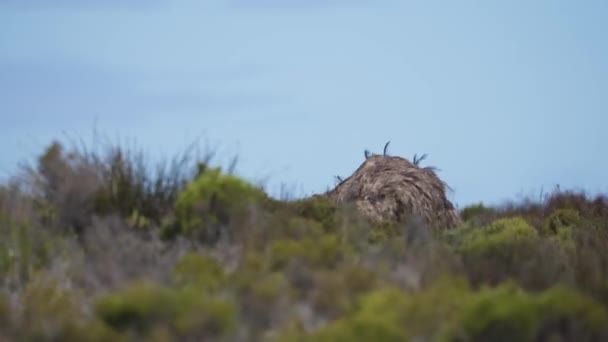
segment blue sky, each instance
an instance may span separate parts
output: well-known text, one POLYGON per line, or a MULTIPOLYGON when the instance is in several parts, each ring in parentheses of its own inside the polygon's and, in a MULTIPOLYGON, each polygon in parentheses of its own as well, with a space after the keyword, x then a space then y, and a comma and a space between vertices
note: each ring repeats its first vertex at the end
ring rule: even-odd
POLYGON ((405 1, 237 0, 113 1, 55 0, 5 0, 0 3, 0 141, 4 151, 0 157, 0 177, 12 174, 17 163, 37 155, 53 138, 89 137, 94 127, 107 136, 134 139, 149 151, 167 153, 178 151, 200 136, 219 150, 219 163, 226 163, 231 156, 239 154, 238 173, 255 182, 266 180, 269 191, 276 194, 282 183, 298 196, 323 191, 334 184, 333 175, 349 176, 363 160, 363 149, 380 152, 385 142, 391 140, 390 153, 410 158, 415 154, 429 153, 427 164, 439 167, 441 176, 455 190, 449 196, 460 206, 479 201, 494 203, 524 195, 535 195, 558 184, 566 188, 608 193, 608 162, 605 151, 608 117, 608 1, 405 1))

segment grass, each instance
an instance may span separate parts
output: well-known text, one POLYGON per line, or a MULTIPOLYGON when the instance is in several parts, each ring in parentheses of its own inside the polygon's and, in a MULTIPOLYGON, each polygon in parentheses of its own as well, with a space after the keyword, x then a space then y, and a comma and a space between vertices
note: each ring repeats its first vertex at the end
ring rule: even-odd
POLYGON ((262 189, 231 173, 211 166, 211 158, 199 158, 191 151, 153 166, 140 150, 111 145, 95 150, 52 143, 33 164, 0 188, 0 340, 182 341, 199 340, 228 341, 595 341, 608 340, 608 200, 602 196, 592 198, 579 192, 555 191, 539 202, 525 201, 492 208, 479 204, 460 210, 464 222, 454 229, 430 230, 418 221, 399 225, 373 224, 349 207, 337 206, 321 196, 295 200, 278 200, 266 195, 262 189))

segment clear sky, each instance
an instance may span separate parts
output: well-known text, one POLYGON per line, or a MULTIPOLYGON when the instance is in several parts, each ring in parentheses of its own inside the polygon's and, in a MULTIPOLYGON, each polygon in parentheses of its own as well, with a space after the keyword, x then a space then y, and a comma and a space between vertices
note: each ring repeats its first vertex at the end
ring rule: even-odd
POLYGON ((428 152, 427 164, 439 167, 439 175, 454 188, 450 198, 461 206, 478 201, 496 203, 522 194, 531 195, 554 186, 608 192, 608 161, 605 148, 608 119, 608 2, 544 0, 527 1, 237 0, 105 0, 42 0, 1 0, 0 9, 0 176, 11 175, 17 162, 36 155, 54 138, 89 137, 94 127, 107 136, 134 139, 149 151, 170 153, 181 149, 199 136, 217 147, 222 156, 240 155, 237 172, 252 181, 268 180, 269 190, 275 194, 282 183, 299 195, 323 191, 334 184, 334 175, 349 176, 363 160, 364 148, 380 153, 385 142, 391 140, 390 153, 406 157, 428 152))

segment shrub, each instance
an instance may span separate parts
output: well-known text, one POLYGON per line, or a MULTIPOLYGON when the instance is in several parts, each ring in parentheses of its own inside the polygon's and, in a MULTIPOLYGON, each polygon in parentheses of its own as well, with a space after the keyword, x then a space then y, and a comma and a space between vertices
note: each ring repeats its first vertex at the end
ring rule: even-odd
POLYGON ((545 220, 541 231, 545 235, 559 243, 563 248, 570 252, 574 252, 576 248, 575 244, 574 229, 583 223, 581 219, 578 211, 571 209, 557 209, 547 218, 545 220))
POLYGON ((486 224, 486 221, 496 216, 495 210, 487 207, 481 203, 468 206, 461 210, 460 216, 464 222, 470 222, 477 225, 480 224, 486 224))
POLYGON ((113 340, 120 341, 120 337, 101 322, 87 316, 84 311, 81 304, 84 300, 74 291, 68 291, 60 288, 56 282, 49 278, 42 277, 28 284, 21 296, 20 309, 14 312, 12 333, 17 340, 37 341, 102 341, 113 340))
POLYGON ((447 241, 462 258, 465 269, 470 279, 476 284, 485 283, 496 284, 503 280, 515 277, 531 287, 538 287, 549 286, 561 272, 564 256, 560 249, 541 239, 536 230, 520 217, 497 220, 487 226, 480 228, 465 226, 445 234, 447 241))
POLYGON ((174 282, 179 286, 193 286, 198 288, 202 288, 208 291, 216 291, 223 286, 225 278, 222 267, 214 260, 209 257, 194 253, 189 253, 182 257, 175 267, 173 274, 174 276, 174 282))
POLYGON ((314 196, 309 198, 295 201, 290 204, 294 209, 296 215, 319 222, 327 232, 335 229, 338 209, 333 201, 327 197, 323 196, 314 196))
POLYGON ((377 291, 362 298, 359 307, 351 314, 347 317, 336 321, 312 335, 311 341, 388 341, 409 341, 409 335, 403 324, 404 319, 408 313, 405 311, 407 299, 402 292, 396 289, 386 289, 377 291))
POLYGON ((316 314, 323 318, 336 319, 351 309, 356 300, 360 295, 373 290, 377 283, 377 274, 363 265, 350 265, 342 265, 339 270, 318 272, 314 276, 314 288, 311 294, 311 299, 313 308, 316 314))
POLYGON ((216 242, 221 233, 221 229, 226 227, 232 222, 243 218, 252 204, 259 203, 267 198, 264 192, 236 176, 223 174, 219 168, 212 168, 204 171, 180 193, 176 203, 176 213, 180 232, 190 235, 195 234, 204 242, 216 242))
POLYGON ((206 338, 223 336, 232 333, 236 322, 235 318, 236 310, 231 303, 223 299, 211 297, 200 291, 192 288, 177 290, 167 288, 151 283, 134 283, 122 292, 113 293, 99 299, 96 304, 96 312, 103 321, 118 331, 123 332, 134 332, 141 337, 145 337, 156 329, 161 329, 176 337, 206 338))
POLYGON ((408 292, 392 287, 382 288, 361 296, 359 300, 344 317, 335 320, 320 329, 309 333, 288 324, 277 340, 282 341, 450 341, 600 341, 608 337, 608 314, 605 308, 586 297, 570 289, 558 287, 539 293, 526 292, 513 283, 506 283, 494 288, 485 287, 475 292, 462 278, 442 278, 428 288, 413 292, 408 292))
POLYGON ((522 218, 512 218, 508 219, 500 219, 483 228, 470 230, 459 248, 459 250, 467 254, 474 254, 485 255, 493 253, 509 253, 512 248, 515 248, 523 244, 528 244, 535 241, 538 237, 536 230, 532 227, 522 218))
MULTIPOLYGON (((290 307, 290 299, 292 292, 288 282, 284 274, 278 272, 262 274, 247 274, 246 271, 235 274, 233 280, 236 284, 238 288, 238 295, 240 306, 240 313, 242 321, 246 323, 252 335, 262 332, 271 327, 274 322, 283 320, 288 314, 290 307)), ((255 340, 254 336, 250 336, 251 340, 255 340)))
POLYGON ((324 234, 324 229, 321 223, 312 219, 292 215, 285 212, 272 213, 264 222, 262 222, 259 226, 253 237, 255 239, 253 247, 262 248, 270 241, 284 239, 298 240, 309 239, 316 239, 321 238, 324 234))
POLYGON ((531 341, 534 337, 537 314, 535 305, 526 293, 513 286, 503 286, 495 289, 483 290, 474 295, 468 295, 461 312, 455 319, 454 325, 445 340, 454 341, 531 341))
POLYGON ((555 287, 538 296, 536 303, 543 317, 537 328, 536 340, 555 340, 556 336, 560 336, 562 341, 596 341, 608 339, 608 313, 605 308, 590 298, 563 287, 555 287))
POLYGON ((347 251, 347 247, 342 245, 336 235, 327 234, 317 239, 306 238, 298 241, 294 240, 278 240, 273 242, 270 247, 270 266, 272 270, 284 269, 292 262, 303 262, 314 267, 327 268, 334 268, 340 262, 347 251))
POLYGON ((486 288, 470 295, 459 315, 452 321, 447 333, 442 336, 441 341, 529 341, 595 341, 604 340, 608 335, 608 314, 605 309, 591 300, 571 290, 559 287, 547 291, 540 294, 529 294, 512 284, 507 284, 496 288, 486 288))
POLYGON ((54 252, 58 249, 59 239, 51 234, 47 231, 33 227, 31 222, 16 222, 11 217, 0 212, 0 235, 3 237, 0 240, 0 284, 11 284, 11 286, 26 284, 34 272, 48 265, 54 252))
POLYGON ((8 334, 10 333, 9 328, 11 324, 11 319, 10 314, 11 310, 8 298, 4 294, 0 293, 0 340, 8 340, 8 334))
POLYGON ((577 225, 581 223, 581 218, 579 212, 575 210, 571 209, 558 209, 553 212, 545 221, 543 228, 543 232, 547 234, 558 234, 559 231, 563 229, 570 229, 577 225))

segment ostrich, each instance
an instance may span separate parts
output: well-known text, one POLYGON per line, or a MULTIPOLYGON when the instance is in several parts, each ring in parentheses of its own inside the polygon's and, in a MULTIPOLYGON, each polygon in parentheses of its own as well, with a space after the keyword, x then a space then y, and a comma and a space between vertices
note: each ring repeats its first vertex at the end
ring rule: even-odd
POLYGON ((461 221, 453 205, 446 197, 446 190, 450 188, 437 176, 433 167, 421 167, 420 162, 426 158, 426 154, 419 157, 415 155, 412 162, 404 158, 388 155, 387 151, 390 141, 384 147, 383 154, 373 154, 366 150, 364 154, 366 159, 351 176, 345 179, 341 179, 338 185, 332 190, 326 193, 329 198, 340 204, 345 203, 354 204, 356 208, 371 220, 377 222, 400 222, 415 217, 419 218, 430 225, 447 229, 457 226, 461 221))

